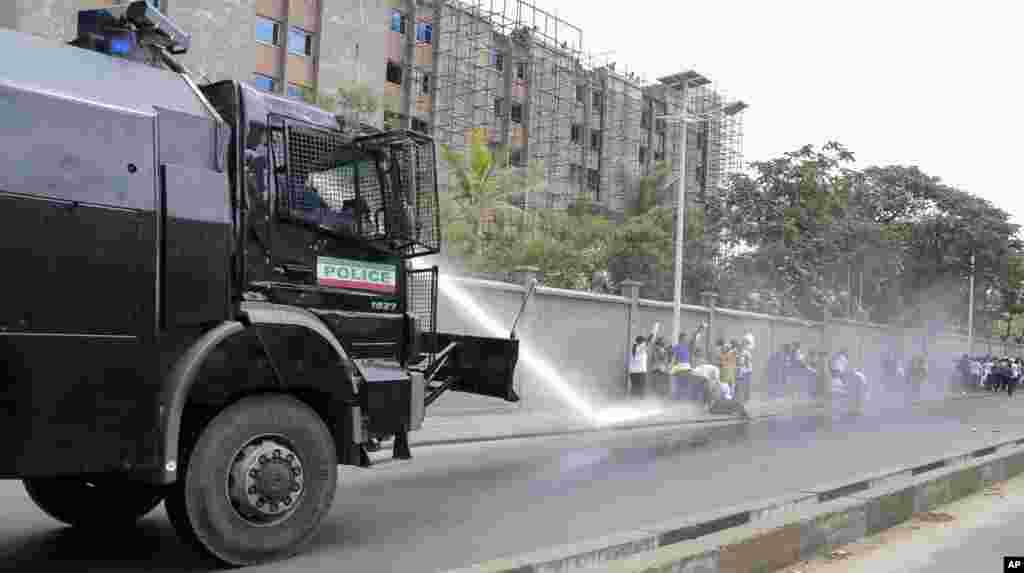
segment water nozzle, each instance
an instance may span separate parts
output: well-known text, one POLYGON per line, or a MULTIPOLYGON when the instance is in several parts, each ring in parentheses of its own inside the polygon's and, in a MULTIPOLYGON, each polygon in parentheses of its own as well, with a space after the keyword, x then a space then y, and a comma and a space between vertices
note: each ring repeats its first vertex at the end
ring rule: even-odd
POLYGON ((527 304, 538 286, 539 282, 535 277, 530 277, 526 282, 524 295, 522 300, 521 307, 514 320, 510 335, 510 339, 514 340, 516 339, 516 335, 515 331, 518 323, 525 310, 527 304))

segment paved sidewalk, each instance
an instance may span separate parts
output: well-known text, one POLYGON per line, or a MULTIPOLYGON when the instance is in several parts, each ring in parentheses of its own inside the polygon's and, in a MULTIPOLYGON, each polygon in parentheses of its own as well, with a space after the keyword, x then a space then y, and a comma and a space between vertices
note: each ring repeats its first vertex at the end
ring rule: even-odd
MULTIPOLYGON (((535 410, 513 409, 457 415, 430 415, 429 411, 421 429, 410 434, 410 446, 424 446, 492 441, 560 435, 589 432, 691 424, 738 424, 742 420, 735 416, 712 415, 692 404, 646 400, 637 402, 624 402, 598 409, 600 420, 589 419, 578 413, 567 410, 535 410)), ((749 415, 754 419, 783 415, 797 415, 823 411, 825 407, 821 402, 804 397, 752 399, 746 406, 749 415)), ((991 397, 995 394, 983 391, 940 395, 933 394, 910 404, 901 400, 867 407, 872 411, 891 410, 951 399, 963 399, 991 397)), ((832 409, 844 409, 838 403, 832 405, 832 409)))

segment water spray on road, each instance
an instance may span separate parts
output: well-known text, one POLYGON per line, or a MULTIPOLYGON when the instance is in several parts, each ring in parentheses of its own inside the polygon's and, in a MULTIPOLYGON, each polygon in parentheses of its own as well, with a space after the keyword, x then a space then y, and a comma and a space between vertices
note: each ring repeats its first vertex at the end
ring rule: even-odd
MULTIPOLYGON (((644 406, 618 406, 599 408, 587 401, 544 356, 521 340, 520 345, 520 362, 535 375, 537 380, 548 387, 567 405, 594 425, 612 425, 655 416, 663 412, 663 408, 654 405, 644 406)), ((494 319, 480 303, 451 277, 440 274, 438 282, 440 291, 454 302, 455 310, 478 324, 487 331, 488 335, 496 337, 507 337, 509 331, 507 326, 494 319)))

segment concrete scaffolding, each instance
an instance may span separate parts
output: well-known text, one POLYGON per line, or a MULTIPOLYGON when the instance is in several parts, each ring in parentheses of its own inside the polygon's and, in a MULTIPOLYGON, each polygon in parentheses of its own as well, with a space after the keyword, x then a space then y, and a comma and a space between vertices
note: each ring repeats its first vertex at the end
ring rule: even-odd
MULTIPOLYGON (((433 24, 433 46, 429 66, 432 79, 429 106, 430 125, 439 144, 463 153, 474 139, 509 151, 508 162, 524 168, 530 161, 542 164, 546 189, 528 199, 531 207, 564 208, 582 193, 610 213, 624 213, 638 177, 649 172, 654 163, 664 160, 672 164, 673 178, 678 177, 680 128, 672 122, 654 119, 658 115, 679 113, 685 108, 679 90, 662 82, 648 83, 643 76, 611 62, 608 54, 592 55, 583 51, 582 31, 527 0, 437 0, 431 3, 403 0, 407 4, 418 4, 416 21, 428 16, 433 24)), ((696 197, 726 188, 727 174, 741 166, 741 115, 727 116, 720 112, 724 97, 709 86, 689 91, 685 107, 692 115, 710 112, 710 120, 689 125, 687 186, 696 197)), ((406 109, 404 113, 425 115, 422 109, 406 109)), ((674 204, 674 194, 666 194, 665 199, 674 204)))

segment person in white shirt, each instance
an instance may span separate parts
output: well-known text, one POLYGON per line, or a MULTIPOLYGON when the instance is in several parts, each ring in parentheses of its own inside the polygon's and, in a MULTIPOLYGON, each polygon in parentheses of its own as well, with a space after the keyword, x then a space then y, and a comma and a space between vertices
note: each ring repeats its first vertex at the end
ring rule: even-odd
POLYGON ((832 379, 832 383, 833 391, 837 391, 842 392, 846 390, 844 380, 849 363, 847 350, 844 348, 834 355, 831 361, 830 367, 832 379))
POLYGON ((660 327, 660 323, 656 323, 650 335, 646 337, 641 336, 637 336, 632 346, 629 361, 630 382, 629 387, 629 395, 636 398, 642 398, 645 393, 649 362, 650 346, 651 342, 655 337, 660 327))

